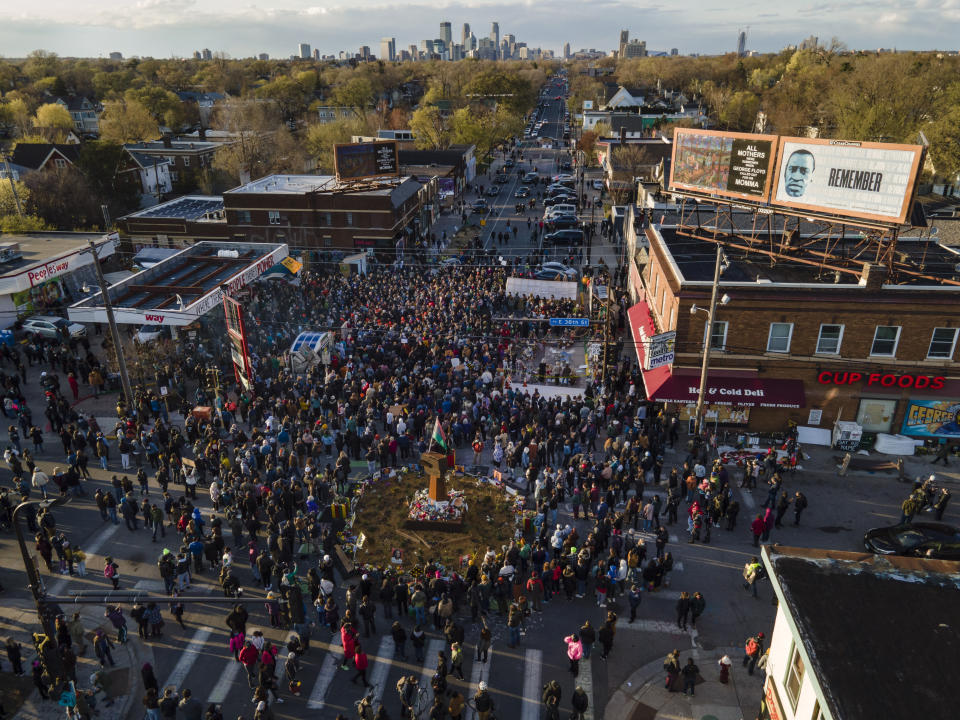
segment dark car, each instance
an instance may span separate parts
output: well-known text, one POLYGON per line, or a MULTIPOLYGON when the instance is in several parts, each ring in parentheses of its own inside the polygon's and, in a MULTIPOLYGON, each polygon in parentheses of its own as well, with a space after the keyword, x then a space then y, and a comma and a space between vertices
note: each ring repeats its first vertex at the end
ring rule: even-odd
POLYGON ((584 238, 583 231, 576 229, 562 229, 546 234, 543 239, 544 244, 552 246, 567 245, 582 244, 584 238))
POLYGON ((555 196, 544 198, 543 203, 544 207, 550 207, 556 204, 568 204, 576 206, 577 204, 577 198, 571 195, 555 195, 555 196))
POLYGON ((565 161, 561 163, 561 170, 566 171, 571 171, 572 167, 571 162, 567 161, 565 161))
POLYGON ((556 281, 565 281, 569 279, 563 272, 556 270, 540 270, 534 274, 534 278, 539 280, 556 281))
POLYGON ((510 159, 506 159, 503 165, 506 168, 512 168, 516 165, 515 164, 514 160, 510 159))
POLYGON ((495 183, 503 184, 509 182, 509 176, 504 173, 500 173, 495 176, 495 183))
POLYGON ((864 536, 864 547, 871 552, 884 555, 897 555, 948 560, 960 560, 960 530, 944 523, 920 521, 912 523, 870 529, 864 536))
POLYGON ((480 213, 484 213, 488 211, 489 207, 485 200, 480 199, 472 203, 471 208, 471 212, 475 214, 480 213))
POLYGON ((578 219, 572 215, 560 215, 549 220, 547 224, 551 230, 557 230, 573 228, 577 228, 579 225, 578 219))
POLYGON ((529 197, 530 193, 529 188, 525 187, 521 187, 515 191, 514 196, 516 198, 525 198, 529 197))
POLYGON ((486 192, 486 196, 495 197, 500 193, 500 187, 495 184, 489 187, 486 192))
POLYGON ((521 182, 524 184, 535 184, 539 182, 539 175, 535 172, 529 172, 525 174, 521 182))

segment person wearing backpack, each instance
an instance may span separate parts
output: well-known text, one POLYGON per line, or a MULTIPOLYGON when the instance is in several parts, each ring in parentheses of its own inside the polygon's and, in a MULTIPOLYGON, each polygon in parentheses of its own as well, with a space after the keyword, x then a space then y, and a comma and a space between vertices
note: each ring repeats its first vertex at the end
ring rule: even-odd
POLYGON ((745 653, 743 661, 743 666, 748 668, 748 674, 753 675, 757 662, 763 653, 763 642, 765 635, 761 632, 756 635, 748 638, 745 644, 745 653))
POLYGON ((763 568, 758 558, 754 556, 745 565, 743 569, 743 577, 744 581, 743 586, 744 590, 752 590, 753 597, 758 598, 758 591, 757 589, 758 581, 762 576, 763 568))
POLYGON ((494 708, 494 704, 492 698, 487 690, 487 682, 481 681, 478 686, 478 691, 473 698, 474 702, 474 706, 477 712, 479 720, 487 720, 494 708))
POLYGON ((113 561, 112 557, 105 557, 105 564, 103 573, 105 578, 110 579, 114 590, 119 589, 119 567, 117 563, 113 561))

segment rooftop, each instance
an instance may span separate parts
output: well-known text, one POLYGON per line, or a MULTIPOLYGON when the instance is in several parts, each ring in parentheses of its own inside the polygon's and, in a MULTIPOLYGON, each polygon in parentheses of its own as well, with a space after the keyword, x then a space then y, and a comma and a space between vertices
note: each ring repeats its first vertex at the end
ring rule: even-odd
POLYGON ((15 243, 19 244, 20 258, 0 263, 0 273, 6 274, 21 267, 29 267, 45 261, 53 260, 73 253, 82 249, 88 249, 88 242, 91 238, 97 244, 107 239, 105 233, 59 232, 36 232, 38 233, 0 235, 0 248, 15 243))
POLYGON ((271 175, 225 192, 224 195, 249 194, 288 194, 303 195, 315 192, 331 192, 339 190, 345 194, 357 194, 389 196, 396 207, 420 190, 421 183, 412 177, 382 179, 372 178, 363 181, 363 186, 354 190, 347 184, 339 185, 335 176, 321 175, 271 175))
POLYGON ((193 141, 172 141, 166 145, 163 140, 154 141, 135 143, 128 143, 123 146, 129 150, 138 150, 151 152, 164 151, 214 150, 223 146, 220 142, 193 141))
POLYGON ((954 562, 768 545, 762 550, 777 595, 797 634, 833 720, 859 720, 863 718, 883 718, 887 720, 945 719, 957 716, 948 701, 948 693, 960 668, 960 586, 954 562))
POLYGON ((127 218, 173 218, 187 220, 215 219, 212 214, 223 211, 224 206, 222 196, 185 196, 153 206, 125 216, 127 218))

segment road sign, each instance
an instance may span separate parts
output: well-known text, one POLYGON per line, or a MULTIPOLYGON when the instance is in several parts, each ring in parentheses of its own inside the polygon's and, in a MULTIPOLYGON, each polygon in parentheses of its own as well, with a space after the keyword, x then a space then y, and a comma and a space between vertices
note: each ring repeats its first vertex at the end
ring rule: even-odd
POLYGON ((548 319, 551 327, 589 327, 589 318, 562 318, 557 317, 548 319))

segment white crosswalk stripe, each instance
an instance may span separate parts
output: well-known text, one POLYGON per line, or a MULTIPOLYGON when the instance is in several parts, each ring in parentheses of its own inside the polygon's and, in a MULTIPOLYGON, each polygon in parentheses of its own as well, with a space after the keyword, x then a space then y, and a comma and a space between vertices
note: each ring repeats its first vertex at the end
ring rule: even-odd
POLYGON ((584 720, 593 720, 594 716, 594 699, 592 683, 592 659, 586 659, 580 661, 579 674, 575 683, 582 688, 588 697, 588 708, 584 715, 584 720))
POLYGON ((329 649, 322 663, 307 704, 308 709, 319 710, 325 707, 326 696, 336 674, 340 661, 338 648, 341 647, 341 639, 338 632, 331 641, 333 647, 329 649))
POLYGON ((427 691, 429 703, 433 702, 433 695, 431 681, 436 670, 437 664, 437 654, 445 649, 445 641, 440 639, 431 639, 427 644, 425 651, 425 658, 423 667, 421 673, 420 687, 427 691))
POLYGON ((755 509, 756 503, 754 499, 751 491, 747 489, 739 488, 738 491, 744 506, 748 509, 751 510, 755 509))
POLYGON ((540 713, 540 697, 542 673, 542 650, 536 649, 527 649, 524 654, 524 674, 523 703, 521 716, 522 720, 538 720, 540 713))
MULTIPOLYGON (((156 593, 165 593, 166 589, 163 580, 147 579, 137 581, 133 586, 133 589, 145 592, 156 593)), ((214 587, 210 585, 192 584, 189 593, 198 595, 203 594, 210 594, 214 591, 214 587)))
POLYGON ((665 634, 687 635, 690 633, 681 629, 674 623, 667 621, 643 619, 639 619, 632 623, 619 622, 617 625, 617 630, 623 629, 633 631, 660 633, 665 634))
POLYGON ((391 635, 386 635, 382 639, 377 652, 377 659, 374 665, 369 681, 374 687, 372 698, 372 704, 375 709, 383 696, 385 683, 392 663, 395 650, 395 643, 391 635))
POLYGON ((208 699, 208 703, 221 704, 225 701, 236 678, 242 667, 242 663, 231 658, 214 687, 208 699))
MULTIPOLYGON (((81 548, 87 556, 87 570, 89 575, 91 570, 97 570, 98 563, 93 561, 93 556, 98 554, 101 548, 108 543, 113 535, 120 526, 111 523, 87 544, 82 545, 81 548)), ((52 595, 62 595, 69 581, 69 576, 58 579, 47 588, 47 592, 52 595)), ((103 564, 99 563, 99 570, 103 570, 103 564)))
POLYGON ((167 680, 163 687, 172 686, 179 689, 199 656, 200 652, 213 631, 211 627, 203 626, 198 628, 182 652, 179 660, 167 680))
MULTIPOLYGON (((481 681, 489 681, 490 671, 494 656, 494 650, 491 649, 488 654, 487 663, 475 661, 471 667, 470 684, 470 698, 477 692, 478 686, 481 681)), ((474 709, 472 717, 477 719, 478 715, 474 709)))

